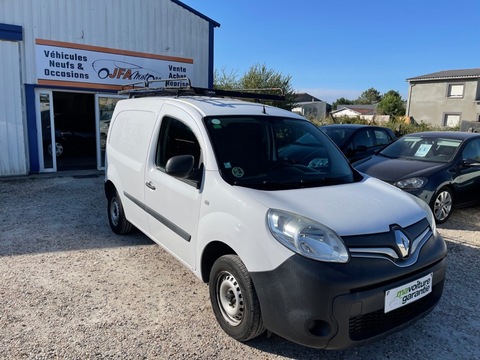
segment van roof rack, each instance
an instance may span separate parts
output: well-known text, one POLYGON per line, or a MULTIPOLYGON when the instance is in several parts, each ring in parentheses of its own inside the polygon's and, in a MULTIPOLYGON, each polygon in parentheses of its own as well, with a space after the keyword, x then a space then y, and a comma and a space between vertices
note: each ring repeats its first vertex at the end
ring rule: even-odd
POLYGON ((200 96, 223 97, 277 101, 284 101, 285 97, 282 89, 278 88, 250 89, 225 90, 219 89, 212 89, 192 86, 189 78, 179 78, 174 80, 168 79, 162 79, 138 82, 123 85, 118 94, 123 95, 129 95, 130 98, 138 97, 159 96, 200 96), (163 83, 163 86, 150 86, 155 83, 163 83))

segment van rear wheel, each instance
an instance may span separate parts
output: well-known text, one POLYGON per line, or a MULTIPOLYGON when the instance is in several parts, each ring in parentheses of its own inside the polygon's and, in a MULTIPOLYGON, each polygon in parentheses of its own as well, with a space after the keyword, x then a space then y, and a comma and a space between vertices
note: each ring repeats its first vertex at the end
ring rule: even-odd
POLYGON ((218 322, 224 331, 230 336, 237 340, 242 342, 250 340, 260 335, 265 331, 261 317, 260 306, 251 278, 245 266, 238 256, 234 255, 226 255, 219 258, 214 264, 210 273, 209 286, 210 297, 213 310, 218 322))
POLYGON ((116 234, 126 234, 130 232, 132 228, 132 224, 126 219, 122 203, 117 191, 113 189, 109 194, 107 198, 108 202, 108 217, 111 228, 116 234))

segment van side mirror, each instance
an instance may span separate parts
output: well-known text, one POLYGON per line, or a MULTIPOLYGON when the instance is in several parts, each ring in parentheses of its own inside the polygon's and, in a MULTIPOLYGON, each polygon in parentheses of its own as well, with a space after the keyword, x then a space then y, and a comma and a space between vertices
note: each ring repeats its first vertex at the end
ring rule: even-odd
POLYGON ((190 155, 180 155, 170 158, 167 162, 165 168, 166 173, 175 177, 182 178, 186 178, 190 176, 193 170, 195 161, 194 156, 190 155))

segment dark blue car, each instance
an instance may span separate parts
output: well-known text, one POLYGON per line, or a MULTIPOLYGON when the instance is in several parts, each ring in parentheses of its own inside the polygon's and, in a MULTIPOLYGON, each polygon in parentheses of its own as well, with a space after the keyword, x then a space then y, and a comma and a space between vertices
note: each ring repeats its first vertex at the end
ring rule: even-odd
POLYGON ((387 182, 405 191, 422 199, 429 204, 438 223, 446 222, 454 207, 462 207, 480 203, 480 134, 467 132, 421 132, 407 135, 397 140, 374 155, 354 163, 353 166, 359 171, 387 182))
POLYGON ((320 127, 336 144, 348 159, 352 163, 358 160, 362 159, 371 155, 393 141, 396 137, 391 129, 379 126, 356 124, 334 124, 330 125, 325 125, 320 127))

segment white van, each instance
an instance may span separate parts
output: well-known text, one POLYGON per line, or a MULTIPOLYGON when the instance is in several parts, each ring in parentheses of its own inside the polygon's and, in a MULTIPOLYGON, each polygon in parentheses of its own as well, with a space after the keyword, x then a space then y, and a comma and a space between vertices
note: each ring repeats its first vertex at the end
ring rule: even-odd
POLYGON ((359 345, 406 327, 432 310, 440 299, 444 284, 447 252, 445 242, 437 232, 432 213, 424 202, 394 187, 356 171, 336 146, 322 131, 302 117, 279 108, 227 98, 228 92, 205 91, 190 87, 184 91, 177 89, 174 94, 150 88, 131 90, 132 98, 119 101, 114 112, 107 137, 105 190, 108 201, 108 216, 112 231, 124 235, 134 226, 167 250, 209 286, 212 308, 220 325, 227 334, 240 341, 250 340, 268 330, 294 342, 310 347, 336 349, 359 345))

